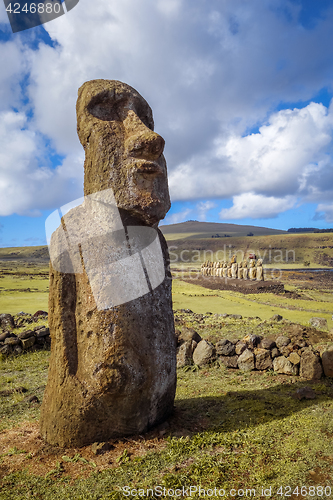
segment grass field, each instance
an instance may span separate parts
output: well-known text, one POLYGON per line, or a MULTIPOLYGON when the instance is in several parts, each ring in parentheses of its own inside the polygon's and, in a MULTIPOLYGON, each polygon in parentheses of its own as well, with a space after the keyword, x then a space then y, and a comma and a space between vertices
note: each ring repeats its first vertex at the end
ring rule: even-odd
POLYGON ((226 498, 243 498, 245 489, 255 489, 255 496, 260 498, 262 489, 272 488, 272 498, 281 498, 293 492, 292 498, 331 498, 322 491, 333 487, 332 481, 333 465, 332 380, 328 379, 310 384, 316 395, 316 399, 299 401, 293 397, 296 389, 310 385, 294 377, 258 372, 244 373, 215 366, 197 371, 178 371, 178 386, 174 413, 167 426, 142 436, 134 436, 127 439, 113 441, 111 450, 97 457, 93 454, 90 446, 79 449, 60 449, 44 445, 38 434, 40 403, 27 403, 27 395, 36 395, 41 402, 46 381, 49 352, 38 352, 0 362, 1 390, 21 386, 27 388, 27 393, 1 397, 0 470, 1 481, 0 500, 22 500, 26 498, 85 500, 124 499, 125 487, 146 490, 160 486, 166 489, 166 498, 174 498, 174 489, 193 486, 192 498, 203 498, 193 489, 224 489, 226 498), (302 486, 307 488, 302 496, 295 494, 302 486), (237 493, 230 495, 230 489, 235 489, 237 493))
MULTIPOLYGON (((180 497, 188 498, 181 488, 191 488, 191 499, 208 498, 207 490, 224 490, 223 498, 263 497, 262 488, 274 500, 283 498, 330 499, 333 495, 333 380, 329 378, 311 382, 273 372, 245 372, 227 369, 217 363, 207 368, 179 369, 174 413, 166 423, 146 434, 112 441, 110 451, 95 456, 90 446, 78 449, 61 449, 47 445, 40 437, 38 425, 41 403, 47 379, 49 351, 38 351, 0 359, 0 500, 24 500, 30 498, 45 500, 98 500, 152 497, 151 488, 154 498, 176 498, 175 489, 181 489, 180 497), (315 399, 297 400, 296 389, 310 386, 315 392, 315 399), (137 495, 128 495, 126 487, 137 490, 137 495), (25 392, 9 391, 23 386, 25 392)), ((332 329, 333 295, 328 281, 317 278, 318 273, 284 273, 283 278, 289 295, 259 294, 244 295, 237 292, 213 290, 183 281, 181 272, 173 265, 173 302, 177 329, 180 325, 194 328, 205 339, 214 342, 222 338, 242 338, 245 334, 258 333, 268 336, 286 332, 290 322, 307 325, 312 316, 327 318, 328 330, 332 329), (205 314, 202 320, 195 320, 195 314, 183 313, 183 309, 205 314), (243 315, 243 319, 221 318, 222 313, 243 315), (285 320, 278 322, 269 320, 275 314, 281 314, 285 320)), ((47 310, 48 286, 48 262, 14 259, 8 254, 0 263, 0 312, 34 312, 39 309, 47 310)), ((332 339, 328 331, 317 333, 316 345, 319 350, 332 339)), ((188 279, 190 263, 184 266, 184 278, 188 279)))

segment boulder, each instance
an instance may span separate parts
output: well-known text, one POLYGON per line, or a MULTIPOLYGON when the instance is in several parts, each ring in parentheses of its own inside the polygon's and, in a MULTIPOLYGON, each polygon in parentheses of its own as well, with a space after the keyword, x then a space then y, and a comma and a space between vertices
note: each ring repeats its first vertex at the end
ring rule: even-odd
POLYGON ((301 359, 297 352, 291 352, 291 353, 288 357, 288 359, 292 364, 297 365, 299 364, 301 359))
POLYGON ((273 315, 270 319, 272 321, 280 321, 284 318, 281 315, 277 314, 273 315))
POLYGON ((298 375, 298 367, 290 362, 288 359, 283 356, 279 356, 273 360, 273 367, 274 371, 281 374, 292 375, 298 375))
POLYGON ((20 344, 20 339, 18 337, 14 336, 12 337, 7 337, 4 342, 5 345, 8 345, 15 346, 20 344))
POLYGON ((271 355, 272 359, 276 358, 276 357, 280 356, 280 352, 275 346, 272 350, 271 348, 271 355))
POLYGON ((15 325, 13 316, 10 314, 0 314, 0 327, 3 329, 10 329, 14 328, 15 325))
POLYGON ((238 356, 236 355, 232 355, 234 356, 220 356, 218 357, 218 361, 226 367, 229 368, 238 368, 238 356))
POLYGON ((322 364, 325 376, 329 377, 333 377, 333 345, 327 349, 327 350, 322 353, 322 364))
POLYGON ((257 347, 260 344, 262 337, 261 337, 257 335, 250 335, 248 343, 249 347, 253 349, 257 347))
POLYGON ((36 341, 36 337, 34 336, 31 337, 23 339, 21 339, 22 346, 25 351, 34 345, 36 341))
POLYGON ((8 345, 4 345, 0 347, 0 354, 7 355, 9 355, 12 351, 12 346, 7 344, 8 345))
POLYGON ((239 356, 238 361, 238 366, 240 370, 245 371, 249 371, 254 370, 255 366, 255 360, 253 352, 248 349, 247 349, 239 356))
POLYGON ((247 348, 247 343, 243 341, 238 341, 235 347, 235 351, 237 355, 239 355, 243 353, 247 348))
POLYGON ((310 318, 309 322, 313 327, 321 329, 327 329, 328 327, 327 321, 325 318, 317 317, 314 317, 310 318))
POLYGON ((259 347, 263 349, 267 349, 269 350, 273 349, 276 345, 275 341, 273 339, 267 338, 263 338, 260 343, 259 347))
POLYGON ((188 340, 182 344, 178 349, 177 356, 177 368, 180 368, 188 365, 192 365, 193 363, 193 354, 195 347, 196 349, 197 344, 194 340, 188 340))
POLYGON ((193 361, 195 365, 201 366, 206 365, 212 362, 216 359, 216 351, 214 345, 209 342, 205 340, 201 340, 197 345, 193 353, 193 361))
POLYGON ((288 357, 293 351, 293 345, 291 343, 286 346, 283 346, 279 348, 281 354, 286 357, 288 358, 288 357))
POLYGON ((273 364, 269 350, 260 348, 256 348, 254 351, 255 357, 255 368, 260 371, 265 370, 271 369, 273 368, 273 364))
POLYGON ((290 338, 289 338, 285 336, 282 335, 278 336, 275 342, 277 347, 279 349, 286 346, 291 342, 290 338))
POLYGON ((39 310, 37 311, 33 314, 34 319, 35 318, 42 317, 46 317, 48 316, 48 312, 41 310, 39 310))
POLYGON ((215 346, 217 355, 222 356, 233 356, 235 353, 235 346, 233 343, 226 339, 221 339, 223 340, 218 341, 215 346))
POLYGON ((315 354, 310 348, 305 348, 302 353, 301 357, 300 366, 300 376, 307 380, 316 380, 320 379, 323 373, 323 369, 320 361, 320 357, 315 354))
POLYGON ((192 340, 198 343, 202 340, 201 336, 192 328, 183 328, 182 333, 181 331, 177 337, 177 344, 180 345, 187 341, 192 340))
POLYGON ((19 333, 18 336, 21 340, 23 339, 27 339, 34 336, 34 331, 30 330, 26 330, 24 331, 19 333))
POLYGON ((41 338, 48 336, 50 333, 50 332, 49 328, 42 328, 40 329, 35 332, 38 339, 41 338))
POLYGON ((6 338, 10 336, 11 335, 10 332, 7 331, 0 335, 0 342, 4 342, 6 338))

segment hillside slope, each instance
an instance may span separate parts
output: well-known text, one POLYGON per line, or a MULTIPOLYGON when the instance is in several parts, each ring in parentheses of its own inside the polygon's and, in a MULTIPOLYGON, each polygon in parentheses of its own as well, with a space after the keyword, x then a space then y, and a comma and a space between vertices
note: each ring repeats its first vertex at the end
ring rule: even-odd
POLYGON ((221 237, 230 236, 245 236, 249 233, 253 233, 255 236, 264 235, 287 234, 287 232, 282 230, 278 230, 270 228, 247 225, 240 225, 228 223, 200 222, 198 221, 188 221, 176 224, 164 225, 158 226, 163 233, 167 240, 186 239, 199 239, 216 237, 217 234, 221 237))

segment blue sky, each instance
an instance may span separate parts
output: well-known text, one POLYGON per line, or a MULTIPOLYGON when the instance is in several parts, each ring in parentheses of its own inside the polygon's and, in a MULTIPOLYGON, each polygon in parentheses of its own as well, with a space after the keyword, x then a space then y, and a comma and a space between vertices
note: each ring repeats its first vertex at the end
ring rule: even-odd
POLYGON ((44 221, 54 209, 82 196, 84 154, 76 134, 75 105, 78 87, 85 81, 98 78, 121 80, 136 88, 150 104, 154 112, 155 130, 165 138, 172 208, 163 223, 178 223, 189 219, 259 225, 283 229, 294 227, 333 227, 333 42, 333 4, 331 0, 164 0, 80 0, 77 6, 67 14, 44 25, 19 33, 11 33, 4 5, 0 3, 0 246, 45 245, 44 221))

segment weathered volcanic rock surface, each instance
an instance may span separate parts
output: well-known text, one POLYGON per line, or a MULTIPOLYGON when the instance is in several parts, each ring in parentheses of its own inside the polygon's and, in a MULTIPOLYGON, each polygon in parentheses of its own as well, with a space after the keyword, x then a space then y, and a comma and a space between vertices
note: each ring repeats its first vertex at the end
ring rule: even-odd
MULTIPOLYGON (((99 305, 105 301, 105 294, 96 295, 96 286, 113 285, 103 266, 101 256, 105 256, 108 266, 118 259, 125 261, 123 253, 127 244, 125 239, 117 246, 116 237, 111 241, 115 253, 110 257, 104 240, 90 238, 86 254, 80 244, 61 254, 61 245, 73 236, 73 220, 78 219, 83 207, 76 207, 62 217, 61 224, 53 235, 54 251, 58 258, 50 266, 49 323, 51 338, 51 354, 48 381, 41 410, 40 429, 42 437, 51 444, 63 447, 76 447, 131 434, 142 433, 166 419, 172 411, 176 385, 176 346, 171 295, 171 279, 167 246, 162 233, 157 230, 156 234, 161 247, 162 279, 154 284, 151 280, 146 292, 108 307, 99 305), (87 255, 95 259, 100 267, 94 276, 85 264, 87 255)), ((97 80, 88 82, 81 87, 77 106, 79 138, 86 152, 84 191, 86 197, 109 190, 113 193, 124 231, 136 226, 155 230, 159 220, 164 217, 170 207, 165 160, 163 154, 164 140, 153 131, 152 112, 145 100, 132 88, 120 82, 97 80)), ((139 280, 135 266, 130 270, 123 264, 124 273, 115 288, 124 281, 137 287, 139 280)), ((82 224, 73 241, 77 243, 81 237, 80 232, 85 225, 88 236, 96 226, 93 218, 90 224, 82 224)), ((108 202, 95 199, 103 209, 108 202)), ((146 264, 145 275, 150 274, 146 264)))

